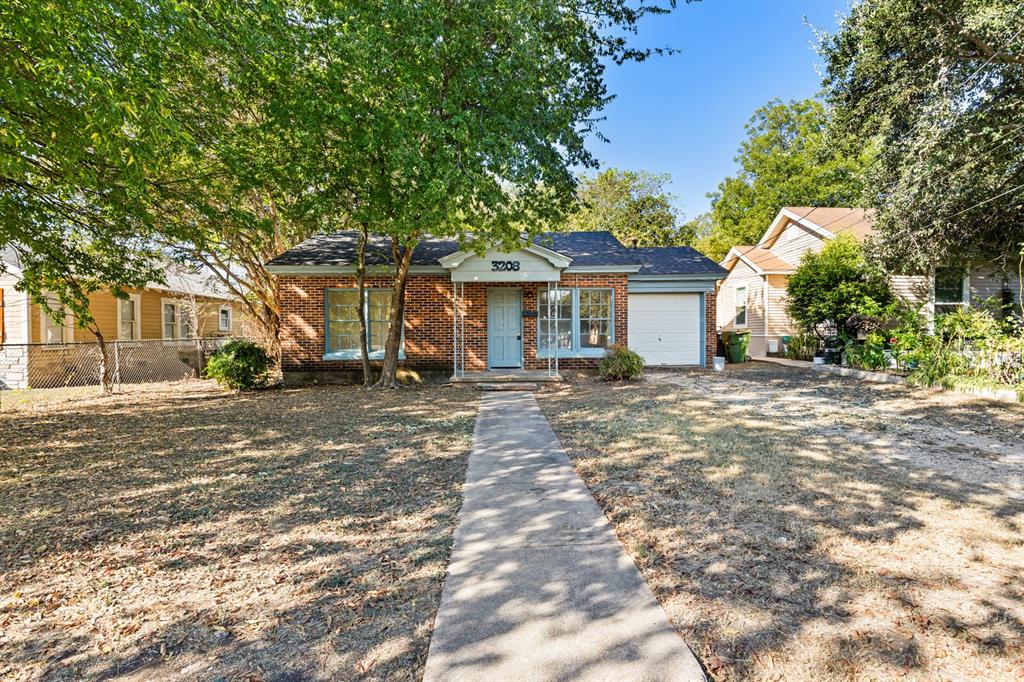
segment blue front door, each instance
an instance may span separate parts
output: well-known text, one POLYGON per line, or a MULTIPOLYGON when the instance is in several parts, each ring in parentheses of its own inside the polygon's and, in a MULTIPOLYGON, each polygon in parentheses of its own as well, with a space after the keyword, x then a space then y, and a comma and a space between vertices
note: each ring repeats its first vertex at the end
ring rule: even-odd
POLYGON ((488 368, 518 368, 522 367, 521 290, 506 288, 493 288, 488 290, 488 368))

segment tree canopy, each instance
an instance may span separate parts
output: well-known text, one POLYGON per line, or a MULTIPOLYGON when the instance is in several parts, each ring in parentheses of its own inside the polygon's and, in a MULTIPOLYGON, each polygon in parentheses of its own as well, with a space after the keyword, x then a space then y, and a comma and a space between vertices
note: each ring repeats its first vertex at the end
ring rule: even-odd
POLYGON ((596 175, 585 175, 581 177, 578 191, 579 209, 567 219, 566 228, 570 231, 611 231, 623 244, 640 247, 691 244, 694 236, 684 231, 675 204, 677 198, 665 188, 671 178, 668 174, 656 174, 646 171, 633 171, 610 168, 596 175))
POLYGON ((1001 260, 1018 253, 1024 236, 1024 100, 1024 5, 1014 0, 939 1, 922 3, 918 0, 865 0, 854 5, 836 33, 824 39, 821 48, 826 67, 825 87, 838 139, 848 139, 854 148, 870 144, 879 154, 867 172, 865 204, 877 208, 876 224, 883 237, 876 242, 885 261, 905 267, 993 259, 1001 260))
POLYGON ((882 312, 894 299, 888 280, 882 271, 865 259, 861 245, 851 235, 840 235, 827 241, 821 252, 807 251, 800 264, 787 280, 787 312, 803 331, 821 334, 825 330, 834 330, 839 334, 852 337, 861 329, 865 318, 882 312))
POLYGON ((775 100, 758 109, 746 126, 746 138, 740 145, 736 160, 740 169, 735 176, 726 177, 710 195, 712 202, 709 214, 694 221, 692 229, 701 233, 697 247, 714 260, 722 259, 733 245, 756 243, 779 210, 786 205, 857 206, 863 189, 859 176, 867 155, 861 151, 847 152, 837 150, 829 135, 829 116, 822 103, 814 98, 786 103, 775 100))

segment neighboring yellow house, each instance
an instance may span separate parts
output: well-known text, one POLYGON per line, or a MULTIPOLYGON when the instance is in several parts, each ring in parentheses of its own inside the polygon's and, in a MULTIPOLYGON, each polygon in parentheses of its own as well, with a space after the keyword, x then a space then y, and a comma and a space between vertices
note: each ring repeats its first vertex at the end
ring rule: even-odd
MULTIPOLYGON (((786 286, 788 279, 807 251, 820 252, 827 240, 841 234, 849 234, 861 241, 875 234, 871 210, 840 207, 783 207, 756 245, 733 247, 720 264, 729 272, 719 283, 717 299, 717 324, 720 330, 746 329, 751 332, 748 354, 753 358, 781 351, 782 336, 797 334, 797 329, 786 313, 786 286)), ((1015 274, 1002 272, 994 266, 978 266, 967 272, 952 268, 934 268, 929 275, 891 275, 890 280, 896 294, 912 304, 919 306, 927 317, 994 297, 1006 302, 1019 301, 1019 283, 1015 274)))
MULTIPOLYGON (((185 342, 189 339, 236 336, 241 335, 243 322, 241 309, 231 296, 219 292, 197 276, 179 272, 167 272, 167 285, 155 284, 143 289, 128 290, 129 300, 116 299, 110 292, 96 292, 90 296, 90 311, 105 341, 136 341, 157 340, 185 342)), ((34 345, 55 346, 70 344, 94 343, 96 339, 91 330, 79 328, 70 313, 60 325, 26 294, 15 289, 20 276, 20 263, 14 253, 2 252, 6 272, 0 273, 0 388, 20 388, 29 385, 30 373, 37 385, 40 368, 30 368, 30 363, 41 364, 42 354, 29 352, 34 345)))

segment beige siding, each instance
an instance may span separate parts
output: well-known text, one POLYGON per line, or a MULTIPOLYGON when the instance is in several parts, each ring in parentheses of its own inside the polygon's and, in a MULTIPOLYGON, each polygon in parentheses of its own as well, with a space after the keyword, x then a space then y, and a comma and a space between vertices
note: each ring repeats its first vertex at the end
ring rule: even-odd
POLYGON ((893 291, 896 296, 916 308, 927 308, 931 297, 931 281, 929 277, 922 275, 892 275, 889 279, 893 291))
POLYGON ((16 290, 17 278, 10 273, 0 274, 0 288, 2 295, 0 314, 2 321, 0 332, 0 343, 20 344, 27 343, 29 339, 28 334, 29 330, 26 319, 27 295, 16 290))
POLYGON ((747 286, 747 323, 746 328, 756 335, 764 333, 764 314, 763 295, 764 277, 760 275, 744 262, 739 261, 723 281, 717 297, 717 323, 720 328, 727 329, 735 329, 735 292, 737 288, 747 286))
POLYGON ((808 251, 819 252, 823 247, 824 243, 821 237, 809 230, 795 223, 790 223, 782 232, 773 244, 765 244, 764 246, 770 249, 773 254, 793 265, 798 266, 804 254, 808 251))
POLYGON ((780 337, 784 335, 791 335, 796 333, 796 328, 786 312, 786 284, 789 276, 783 275, 769 275, 767 279, 769 301, 768 328, 767 333, 770 338, 780 337))

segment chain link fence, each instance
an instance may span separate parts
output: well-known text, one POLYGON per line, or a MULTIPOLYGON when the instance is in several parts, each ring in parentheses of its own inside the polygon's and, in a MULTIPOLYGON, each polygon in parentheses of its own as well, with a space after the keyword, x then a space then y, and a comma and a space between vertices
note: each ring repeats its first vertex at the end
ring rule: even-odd
MULTIPOLYGON (((100 385, 101 352, 96 342, 82 342, 65 344, 6 344, 0 347, 0 390, 37 389, 57 389, 100 385)), ((226 337, 195 338, 197 339, 163 340, 112 341, 105 344, 110 377, 115 390, 125 384, 176 381, 200 376, 209 357, 232 338, 226 337)))

